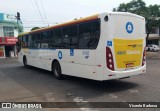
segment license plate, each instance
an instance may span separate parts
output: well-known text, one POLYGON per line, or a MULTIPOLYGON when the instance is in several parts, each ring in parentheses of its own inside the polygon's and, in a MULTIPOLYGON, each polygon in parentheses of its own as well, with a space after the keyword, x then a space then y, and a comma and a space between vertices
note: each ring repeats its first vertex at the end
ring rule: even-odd
POLYGON ((126 68, 134 67, 134 63, 127 63, 126 66, 126 68))

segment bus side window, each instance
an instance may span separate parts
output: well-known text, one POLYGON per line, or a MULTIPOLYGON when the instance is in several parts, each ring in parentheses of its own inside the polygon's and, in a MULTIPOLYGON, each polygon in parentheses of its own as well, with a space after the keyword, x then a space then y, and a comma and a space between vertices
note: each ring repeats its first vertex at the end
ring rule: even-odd
POLYGON ((40 33, 36 33, 35 35, 35 39, 34 44, 35 44, 35 48, 41 48, 41 34, 40 33))
POLYGON ((34 34, 30 35, 28 37, 28 47, 31 48, 35 48, 34 43, 34 34))
POLYGON ((51 31, 50 36, 50 48, 62 48, 62 38, 61 29, 55 29, 51 31))
POLYGON ((26 35, 22 37, 22 48, 28 48, 28 35, 26 35))
POLYGON ((72 48, 77 48, 78 42, 78 36, 77 29, 78 31, 77 25, 73 25, 75 26, 69 26, 64 28, 63 31, 63 48, 69 49, 72 48))
POLYGON ((49 48, 49 44, 50 40, 49 39, 49 31, 45 31, 41 33, 41 48, 49 48))
POLYGON ((99 41, 100 33, 100 24, 99 20, 95 20, 95 21, 88 22, 80 24, 79 27, 79 44, 78 48, 81 49, 96 49, 99 41))

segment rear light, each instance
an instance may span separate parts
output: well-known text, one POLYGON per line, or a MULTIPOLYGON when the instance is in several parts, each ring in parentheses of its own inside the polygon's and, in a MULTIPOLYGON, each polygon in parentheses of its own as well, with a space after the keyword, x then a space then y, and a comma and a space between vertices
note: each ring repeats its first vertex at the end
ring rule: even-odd
POLYGON ((144 66, 146 62, 146 48, 144 48, 143 56, 142 61, 142 66, 144 66))
POLYGON ((107 76, 111 77, 112 76, 117 76, 114 74, 110 74, 107 76))
POLYGON ((114 71, 114 66, 113 55, 110 48, 108 47, 106 47, 106 62, 107 68, 113 71, 114 71))

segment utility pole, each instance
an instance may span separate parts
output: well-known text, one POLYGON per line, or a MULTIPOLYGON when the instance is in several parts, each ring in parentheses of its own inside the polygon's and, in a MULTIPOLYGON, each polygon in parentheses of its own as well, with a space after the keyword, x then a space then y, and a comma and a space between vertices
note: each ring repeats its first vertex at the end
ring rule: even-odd
POLYGON ((17 20, 18 32, 21 32, 21 30, 19 26, 19 22, 21 19, 20 18, 20 14, 21 13, 17 12, 17 17, 16 15, 17 20))

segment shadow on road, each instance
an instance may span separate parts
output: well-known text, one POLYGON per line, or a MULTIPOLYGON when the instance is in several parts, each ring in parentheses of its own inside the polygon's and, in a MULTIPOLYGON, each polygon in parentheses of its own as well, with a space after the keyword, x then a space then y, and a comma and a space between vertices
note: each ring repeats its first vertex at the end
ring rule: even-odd
POLYGON ((37 95, 42 95, 46 93, 53 93, 51 92, 58 94, 71 93, 80 96, 90 98, 97 96, 99 96, 105 93, 114 93, 131 89, 138 86, 139 85, 133 82, 130 82, 122 80, 115 80, 103 81, 103 82, 91 80, 75 77, 68 76, 63 80, 58 80, 53 77, 51 72, 37 68, 33 67, 27 67, 27 68, 20 66, 14 67, 16 66, 12 67, 11 67, 0 69, 3 73, 5 73, 7 77, 13 80, 17 83, 33 93, 37 95))

